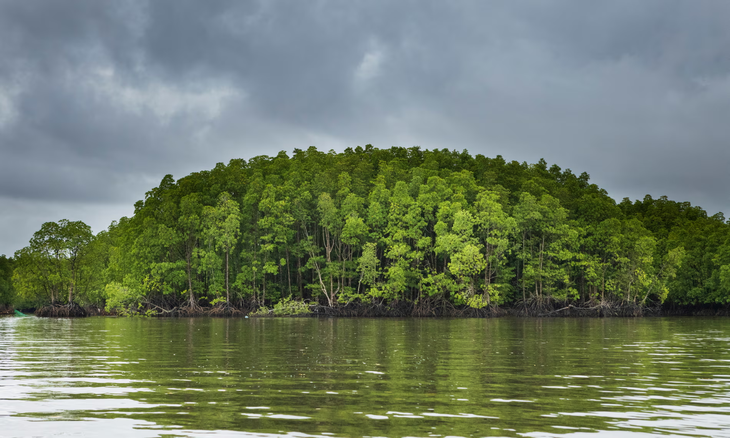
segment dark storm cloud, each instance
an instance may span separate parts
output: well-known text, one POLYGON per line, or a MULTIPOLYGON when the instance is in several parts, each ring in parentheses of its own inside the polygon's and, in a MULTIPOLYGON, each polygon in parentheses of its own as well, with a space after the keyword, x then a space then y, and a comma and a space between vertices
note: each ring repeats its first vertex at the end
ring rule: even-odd
POLYGON ((0 198, 5 208, 0 213, 0 233, 0 252, 10 253, 25 243, 45 213, 51 221, 78 212, 85 221, 103 225, 125 211, 167 172, 179 177, 226 160, 312 146, 339 149, 360 144, 444 147, 532 162, 541 158, 578 172, 586 171, 615 198, 665 195, 704 206, 712 213, 728 209, 726 164, 729 158, 727 116, 730 112, 730 3, 718 1, 509 2, 363 1, 158 1, 114 2, 0 1, 0 198), (17 224, 30 217, 26 230, 17 224))

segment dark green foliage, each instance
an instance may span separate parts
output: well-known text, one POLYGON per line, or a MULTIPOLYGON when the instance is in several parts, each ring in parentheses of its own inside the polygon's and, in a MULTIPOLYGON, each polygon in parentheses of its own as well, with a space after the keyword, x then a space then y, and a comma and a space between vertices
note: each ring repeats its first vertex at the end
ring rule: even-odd
MULTIPOLYGON (((260 156, 247 161, 239 159, 175 180, 169 174, 136 205, 134 217, 121 219, 87 243, 85 263, 98 271, 81 296, 87 302, 106 301, 107 307, 163 312, 176 307, 189 309, 214 305, 253 308, 310 299, 331 308, 354 302, 379 306, 465 306, 475 308, 556 301, 571 303, 629 303, 633 305, 670 301, 677 304, 713 304, 730 302, 730 232, 722 216, 709 217, 702 209, 662 198, 616 204, 604 190, 589 182, 589 176, 540 161, 532 165, 455 151, 397 147, 381 150, 368 145, 338 153, 295 149, 291 157, 282 151, 275 157, 260 156)), ((16 277, 27 266, 54 266, 54 257, 39 251, 36 237, 29 247, 16 253, 16 277)), ((60 290, 38 291, 54 301, 64 297, 60 290)))
POLYGON ((9 258, 4 255, 0 255, 0 309, 1 309, 10 305, 14 302, 15 297, 15 293, 12 281, 13 269, 13 259, 9 258))
MULTIPOLYGON (((76 299, 88 304, 98 303, 100 299, 97 273, 104 267, 102 262, 106 252, 104 248, 100 248, 89 226, 82 222, 63 219, 57 222, 47 222, 33 235, 29 246, 16 252, 15 257, 13 281, 19 299, 28 304, 64 303, 72 307, 76 299)), ((97 241, 102 242, 102 236, 97 241)))

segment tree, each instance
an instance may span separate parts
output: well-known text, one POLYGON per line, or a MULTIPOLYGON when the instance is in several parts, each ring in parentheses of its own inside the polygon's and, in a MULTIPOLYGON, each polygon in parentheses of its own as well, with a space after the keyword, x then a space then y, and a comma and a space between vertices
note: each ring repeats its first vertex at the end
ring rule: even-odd
MULTIPOLYGON (((292 206, 290 199, 280 193, 285 187, 276 188, 269 183, 264 191, 259 207, 261 215, 258 221, 258 225, 261 232, 261 250, 263 261, 263 283, 262 304, 266 300, 266 274, 274 275, 279 273, 280 268, 288 265, 289 246, 292 240, 294 232, 292 226, 295 220, 290 211, 292 206), (286 256, 277 260, 273 257, 277 252, 286 256)), ((289 292, 291 295, 291 275, 288 276, 289 292)))
POLYGON ((197 193, 193 193, 182 198, 180 202, 180 216, 178 220, 178 228, 182 236, 182 248, 188 287, 188 303, 189 307, 193 308, 197 307, 197 300, 194 292, 193 279, 193 274, 198 268, 200 254, 198 250, 201 236, 202 218, 202 212, 203 208, 197 193))
POLYGON ((69 306, 73 305, 76 292, 85 293, 94 274, 87 269, 88 262, 88 248, 94 236, 89 226, 82 222, 64 219, 57 222, 47 222, 34 234, 29 246, 17 252, 18 265, 16 268, 14 278, 19 287, 21 295, 31 300, 45 297, 54 305, 66 292, 66 301, 69 306))
POLYGON ((533 290, 532 297, 540 299, 551 297, 563 300, 577 297, 577 290, 573 287, 569 274, 570 263, 576 256, 574 251, 577 246, 578 232, 567 220, 568 211, 561 207, 558 199, 546 194, 538 200, 532 195, 525 192, 520 196, 520 200, 514 209, 514 216, 523 239, 515 249, 521 262, 521 281, 523 293, 523 300, 527 300, 525 294, 528 287, 533 290))
POLYGON ((225 283, 226 302, 230 304, 229 267, 230 251, 235 245, 240 234, 241 216, 239 205, 226 191, 219 195, 216 207, 206 207, 204 210, 204 234, 207 240, 214 248, 216 252, 223 252, 225 263, 225 271, 224 275, 225 283))
POLYGON ((320 219, 319 224, 322 230, 322 234, 325 257, 318 255, 312 240, 314 236, 308 235, 309 241, 310 262, 316 273, 320 287, 330 307, 334 306, 337 301, 337 296, 342 285, 338 283, 335 289, 335 280, 339 272, 339 267, 332 257, 333 250, 340 242, 340 237, 343 225, 339 211, 332 198, 327 192, 320 195, 317 206, 320 219))
POLYGON ((4 254, 0 256, 0 306, 10 306, 15 301, 15 290, 12 282, 13 268, 13 259, 6 257, 4 254))
POLYGON ((424 254, 419 245, 424 243, 421 239, 426 224, 420 206, 409 193, 408 186, 404 181, 398 181, 394 187, 390 200, 385 231, 381 239, 384 245, 384 255, 390 262, 384 273, 386 281, 383 285, 383 295, 390 300, 406 298, 406 292, 417 288, 420 292, 421 265, 424 259, 424 254))
POLYGON ((505 213, 499 201, 500 197, 499 193, 492 191, 482 191, 478 196, 475 205, 476 214, 475 218, 478 238, 485 251, 485 257, 486 265, 484 270, 483 291, 484 299, 488 304, 495 300, 499 302, 504 293, 510 288, 509 284, 513 277, 513 271, 508 266, 507 257, 510 253, 510 240, 513 236, 517 225, 516 221, 505 213))

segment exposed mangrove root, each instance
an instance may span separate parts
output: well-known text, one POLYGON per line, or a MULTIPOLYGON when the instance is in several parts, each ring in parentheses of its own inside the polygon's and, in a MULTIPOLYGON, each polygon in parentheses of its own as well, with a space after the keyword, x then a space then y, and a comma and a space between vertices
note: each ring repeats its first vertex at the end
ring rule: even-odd
POLYGON ((581 303, 571 303, 548 297, 532 297, 507 310, 508 314, 521 317, 627 317, 660 316, 666 314, 661 306, 649 306, 634 302, 592 301, 581 303))
POLYGON ((457 308, 450 302, 448 300, 427 298, 422 300, 419 303, 412 316, 425 317, 452 317, 457 316, 461 313, 461 309, 457 308))
POLYGON ((464 306, 458 307, 447 301, 443 300, 436 301, 424 300, 417 303, 402 301, 395 301, 387 304, 380 302, 368 303, 352 302, 336 307, 331 307, 320 305, 313 306, 310 316, 319 317, 468 317, 481 318, 503 316, 509 314, 504 310, 495 306, 489 306, 479 309, 464 306))
POLYGON ((225 317, 242 316, 243 314, 241 311, 227 302, 218 302, 213 308, 208 311, 208 316, 219 317, 225 317))
POLYGON ((146 313, 151 316, 155 316, 170 317, 178 316, 179 309, 178 307, 174 307, 170 309, 166 308, 150 302, 147 302, 144 308, 146 313))
POLYGON ((402 301, 394 301, 388 304, 380 302, 371 303, 351 302, 341 306, 333 307, 318 305, 312 306, 311 316, 338 317, 404 317, 411 316, 413 312, 413 303, 402 301))
POLYGON ((238 309, 240 312, 238 316, 251 314, 257 311, 261 307, 258 303, 248 300, 239 300, 238 302, 234 303, 234 307, 238 309))
POLYGON ((551 297, 539 296, 531 296, 525 300, 517 303, 512 309, 512 313, 517 316, 547 316, 552 311, 567 306, 565 303, 558 301, 551 297))
POLYGON ((206 316, 209 310, 202 307, 197 303, 189 303, 184 306, 177 308, 175 314, 172 316, 187 317, 195 317, 206 316))
POLYGON ((496 306, 488 306, 486 307, 477 309, 477 308, 466 307, 460 311, 459 317, 474 318, 491 318, 505 316, 508 314, 505 310, 500 308, 496 306))
POLYGON ((64 305, 57 304, 47 305, 36 310, 35 315, 41 317, 84 317, 88 316, 87 311, 76 303, 72 303, 64 305))
POLYGON ((432 317, 436 316, 436 308, 440 306, 432 298, 425 298, 417 301, 414 306, 412 316, 417 317, 432 317))
MULTIPOLYGON (((663 316, 730 316, 730 306, 662 306, 657 304, 645 305, 635 302, 625 302, 593 300, 584 302, 567 301, 548 297, 532 297, 511 307, 487 306, 483 308, 474 308, 466 306, 457 306, 445 299, 427 297, 415 302, 396 300, 389 302, 379 301, 369 302, 353 301, 332 307, 321 304, 310 304, 294 301, 290 303, 305 308, 306 312, 296 312, 276 307, 268 309, 251 300, 239 300, 232 303, 220 302, 212 307, 204 307, 199 304, 186 302, 180 306, 173 306, 165 302, 148 302, 110 313, 99 307, 93 306, 82 308, 76 304, 70 305, 49 305, 36 310, 35 315, 49 317, 72 317, 102 315, 171 317, 242 317, 248 315, 255 317, 416 317, 442 317, 487 318, 506 316, 527 317, 640 317, 663 316)), ((29 314, 35 309, 20 309, 29 314)))

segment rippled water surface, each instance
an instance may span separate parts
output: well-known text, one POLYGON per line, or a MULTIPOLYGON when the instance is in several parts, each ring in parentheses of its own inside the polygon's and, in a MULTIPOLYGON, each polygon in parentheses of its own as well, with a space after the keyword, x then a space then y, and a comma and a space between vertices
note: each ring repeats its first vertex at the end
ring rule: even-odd
POLYGON ((0 317, 0 436, 97 436, 108 437, 215 436, 379 436, 568 436, 730 436, 730 320, 715 318, 577 319, 197 319, 91 318, 74 320, 0 317))

